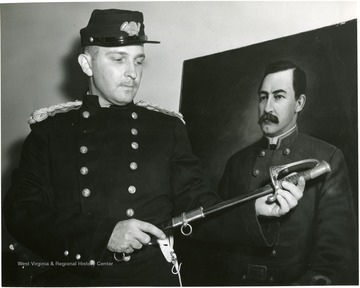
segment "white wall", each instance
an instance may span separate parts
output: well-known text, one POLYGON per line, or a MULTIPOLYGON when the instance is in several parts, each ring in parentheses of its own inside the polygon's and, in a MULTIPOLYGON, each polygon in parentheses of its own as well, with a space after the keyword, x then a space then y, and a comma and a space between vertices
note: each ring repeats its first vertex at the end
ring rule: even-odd
POLYGON ((2 81, 1 92, 2 116, 2 165, 3 189, 8 187, 9 172, 17 164, 20 144, 29 131, 26 121, 30 113, 37 108, 68 101, 60 87, 64 81, 71 82, 72 75, 67 69, 72 67, 68 62, 68 56, 75 48, 74 44, 79 36, 79 30, 86 25, 93 9, 117 8, 143 11, 145 18, 146 32, 150 39, 162 41, 160 45, 146 45, 147 58, 142 84, 136 99, 142 99, 163 105, 171 109, 178 109, 180 94, 182 66, 184 60, 237 48, 334 24, 357 18, 356 1, 287 2, 245 2, 237 1, 189 2, 151 2, 73 3, 1 4, 1 51, 2 55, 1 70, 2 81))

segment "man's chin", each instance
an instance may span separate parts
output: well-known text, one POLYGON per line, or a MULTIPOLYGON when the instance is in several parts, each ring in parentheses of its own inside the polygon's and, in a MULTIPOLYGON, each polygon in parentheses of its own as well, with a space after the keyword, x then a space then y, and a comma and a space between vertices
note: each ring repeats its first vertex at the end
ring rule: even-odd
POLYGON ((262 132, 266 135, 264 136, 273 137, 275 136, 273 135, 275 135, 277 131, 276 126, 276 124, 272 123, 262 123, 261 128, 262 132))
POLYGON ((136 96, 132 93, 122 93, 116 96, 118 97, 115 97, 115 100, 116 102, 128 104, 132 102, 135 97, 136 96))

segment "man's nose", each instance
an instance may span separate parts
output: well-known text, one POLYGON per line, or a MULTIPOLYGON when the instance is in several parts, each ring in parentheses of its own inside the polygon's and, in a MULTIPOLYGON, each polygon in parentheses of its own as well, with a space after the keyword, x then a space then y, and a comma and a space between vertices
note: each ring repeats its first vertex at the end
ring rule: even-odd
POLYGON ((135 69, 135 65, 132 63, 128 63, 128 64, 125 71, 125 77, 129 77, 133 79, 136 79, 137 75, 137 73, 135 69))
POLYGON ((264 109, 264 111, 268 113, 273 111, 273 102, 271 98, 269 98, 271 97, 267 98, 264 109))

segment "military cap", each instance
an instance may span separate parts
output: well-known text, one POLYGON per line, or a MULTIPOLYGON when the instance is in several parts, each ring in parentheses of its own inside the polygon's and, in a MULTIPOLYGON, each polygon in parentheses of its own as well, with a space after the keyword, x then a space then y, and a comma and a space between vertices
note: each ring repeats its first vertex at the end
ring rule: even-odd
POLYGON ((113 47, 131 45, 137 45, 145 43, 161 43, 158 41, 149 41, 145 34, 143 14, 138 11, 134 11, 114 9, 101 10, 97 9, 92 12, 88 25, 80 30, 82 47, 87 46, 96 46, 113 47))

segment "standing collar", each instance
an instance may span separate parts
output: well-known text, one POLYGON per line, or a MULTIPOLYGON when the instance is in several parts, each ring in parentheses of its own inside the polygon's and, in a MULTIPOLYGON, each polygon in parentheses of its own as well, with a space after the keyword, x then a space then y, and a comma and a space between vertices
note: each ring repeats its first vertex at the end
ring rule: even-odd
POLYGON ((99 98, 97 95, 87 94, 85 96, 84 94, 83 100, 84 106, 88 108, 89 109, 95 110, 102 109, 122 109, 126 110, 132 108, 134 108, 135 105, 133 101, 127 104, 122 106, 118 105, 111 105, 108 107, 101 107, 99 103, 99 98))
POLYGON ((276 148, 274 149, 280 149, 286 146, 287 146, 294 141, 298 134, 298 126, 296 125, 286 132, 278 136, 273 138, 269 138, 265 136, 263 138, 264 145, 268 147, 266 148, 270 149, 271 146, 269 145, 276 145, 276 148), (271 140, 275 140, 276 141, 271 141, 271 140))

